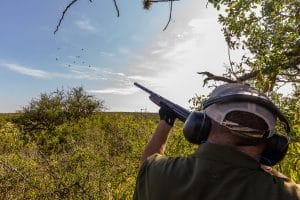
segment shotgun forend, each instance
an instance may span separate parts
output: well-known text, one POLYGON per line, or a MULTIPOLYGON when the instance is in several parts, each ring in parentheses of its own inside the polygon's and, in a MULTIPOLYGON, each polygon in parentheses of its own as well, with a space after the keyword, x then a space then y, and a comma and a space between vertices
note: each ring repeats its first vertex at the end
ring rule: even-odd
POLYGON ((174 103, 159 95, 145 87, 136 82, 133 84, 143 90, 149 94, 150 94, 149 99, 154 103, 160 107, 163 105, 167 106, 170 109, 175 113, 177 118, 183 122, 185 122, 187 118, 190 113, 190 111, 174 103))

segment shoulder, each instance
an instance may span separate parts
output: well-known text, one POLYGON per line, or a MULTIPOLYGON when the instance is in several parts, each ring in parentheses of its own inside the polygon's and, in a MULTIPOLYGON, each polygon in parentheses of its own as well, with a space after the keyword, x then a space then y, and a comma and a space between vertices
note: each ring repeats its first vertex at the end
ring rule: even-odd
POLYGON ((300 185, 285 177, 276 177, 276 180, 279 181, 282 186, 281 188, 283 192, 284 193, 291 196, 291 199, 295 199, 300 200, 300 185))
POLYGON ((259 176, 255 178, 257 178, 256 182, 260 182, 261 183, 256 186, 260 186, 260 190, 269 191, 268 193, 269 197, 273 197, 277 199, 279 199, 300 200, 300 185, 294 182, 288 178, 284 176, 277 176, 269 174, 265 172, 261 172, 259 176))
POLYGON ((185 157, 169 157, 164 155, 158 154, 153 154, 152 156, 148 157, 141 167, 140 169, 140 173, 142 173, 146 170, 148 175, 152 175, 156 174, 156 176, 160 176, 162 174, 164 175, 172 173, 177 173, 178 170, 183 171, 184 168, 188 167, 189 163, 193 162, 193 158, 189 156, 185 157))
POLYGON ((177 178, 179 178, 178 174, 184 172, 181 166, 185 159, 181 157, 169 157, 159 154, 154 154, 147 158, 141 166, 137 177, 135 191, 134 195, 135 199, 148 199, 150 192, 152 195, 157 194, 163 194, 166 184, 168 185, 168 188, 173 188, 174 184, 178 183, 177 178))
POLYGON ((156 183, 161 181, 162 180, 170 180, 174 181, 174 183, 179 180, 185 179, 186 175, 194 168, 195 162, 195 158, 191 156, 181 157, 169 157, 164 155, 158 154, 153 154, 153 155, 147 158, 147 159, 142 165, 139 171, 138 176, 138 180, 150 183, 156 183))

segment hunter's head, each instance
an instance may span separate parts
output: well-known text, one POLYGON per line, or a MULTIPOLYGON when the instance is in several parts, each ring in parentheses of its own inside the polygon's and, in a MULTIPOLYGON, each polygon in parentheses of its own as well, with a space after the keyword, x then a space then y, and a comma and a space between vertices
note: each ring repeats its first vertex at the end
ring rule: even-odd
POLYGON ((211 105, 207 106, 205 110, 206 115, 212 120, 212 128, 209 135, 210 140, 220 139, 226 144, 237 146, 247 146, 256 145, 264 142, 266 138, 270 137, 274 133, 276 117, 271 111, 263 105, 263 100, 269 101, 266 95, 247 85, 235 83, 233 84, 226 84, 218 87, 211 93, 207 102, 211 102, 211 105))

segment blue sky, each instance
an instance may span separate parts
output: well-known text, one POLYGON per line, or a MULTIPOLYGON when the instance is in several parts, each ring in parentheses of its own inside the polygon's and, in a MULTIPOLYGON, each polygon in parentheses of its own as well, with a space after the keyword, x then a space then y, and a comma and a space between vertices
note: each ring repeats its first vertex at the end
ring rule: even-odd
POLYGON ((219 74, 224 71, 223 64, 227 62, 227 52, 220 26, 217 22, 217 14, 210 4, 206 9, 206 1, 189 0, 174 2, 173 19, 166 31, 162 31, 168 19, 169 4, 154 4, 150 11, 142 10, 142 0, 118 1, 121 17, 117 18, 112 0, 94 0, 92 4, 87 0, 82 0, 73 6, 67 14, 57 34, 52 34, 64 8, 69 1, 54 0, 48 1, 29 0, 23 1, 11 0, 0 2, 0 29, 1 33, 0 42, 0 112, 13 112, 19 110, 42 92, 50 92, 58 88, 67 88, 82 86, 90 93, 103 100, 110 111, 139 111, 143 109, 156 112, 158 108, 149 101, 146 94, 133 86, 133 82, 138 82, 177 103, 188 108, 188 100, 196 94, 207 94, 210 89, 201 87, 203 78, 196 73, 200 71, 208 71, 219 74))

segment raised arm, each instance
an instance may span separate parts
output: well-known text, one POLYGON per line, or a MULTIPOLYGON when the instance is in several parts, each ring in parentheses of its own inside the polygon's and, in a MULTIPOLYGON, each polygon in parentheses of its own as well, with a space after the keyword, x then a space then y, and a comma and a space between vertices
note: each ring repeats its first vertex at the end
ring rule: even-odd
POLYGON ((175 115, 172 110, 171 110, 166 107, 162 106, 159 111, 160 120, 157 126, 155 131, 152 136, 145 148, 142 154, 140 162, 140 167, 148 157, 156 153, 161 154, 163 155, 164 153, 169 133, 174 123, 175 119, 175 115))

